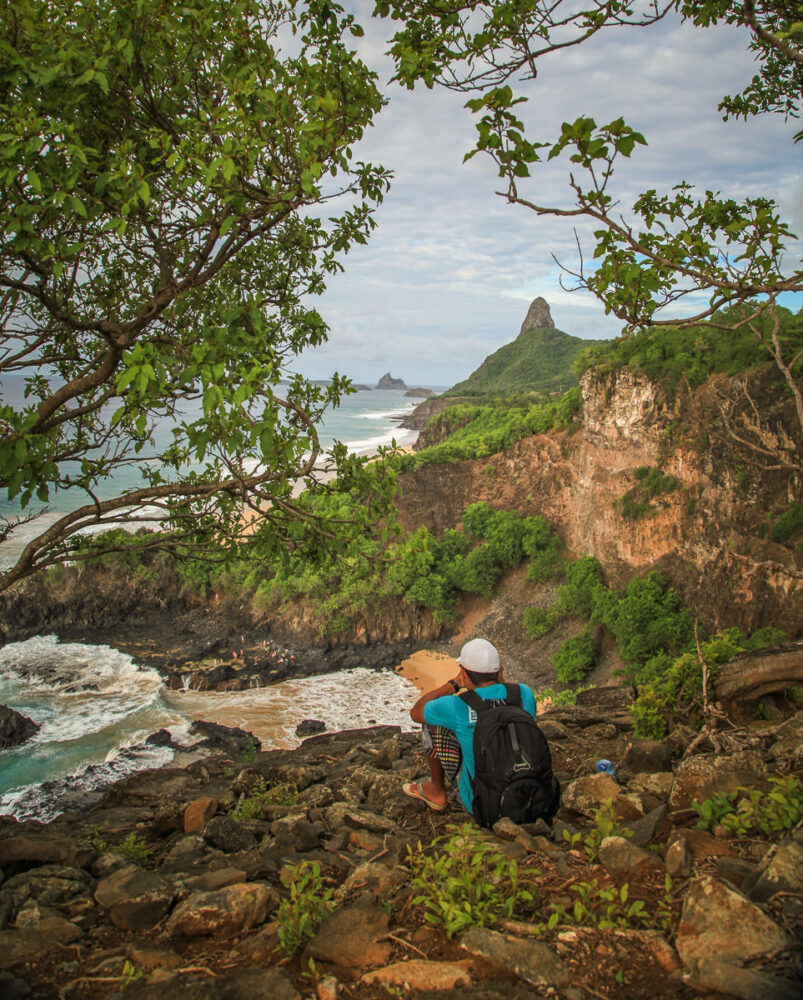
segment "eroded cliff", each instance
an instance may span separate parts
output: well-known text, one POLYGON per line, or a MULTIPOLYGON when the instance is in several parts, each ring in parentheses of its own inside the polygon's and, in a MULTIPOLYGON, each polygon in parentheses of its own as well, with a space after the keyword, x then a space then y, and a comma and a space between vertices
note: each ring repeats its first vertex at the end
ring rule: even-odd
MULTIPOLYGON (((776 543, 766 537, 769 519, 801 498, 801 483, 793 470, 762 468, 773 463, 736 441, 724 422, 718 402, 731 386, 724 375, 695 391, 669 396, 661 387, 628 368, 601 375, 589 370, 582 378, 583 421, 577 429, 524 438, 507 451, 481 460, 426 466, 403 476, 399 518, 404 528, 413 529, 424 524, 437 533, 458 523, 467 504, 483 499, 498 508, 547 516, 573 555, 593 554, 616 586, 655 569, 664 573, 710 628, 738 625, 748 632, 764 624, 776 624, 794 636, 803 633, 803 567, 795 546, 776 543)), ((770 371, 753 375, 749 390, 768 418, 783 419, 787 404, 770 371)))

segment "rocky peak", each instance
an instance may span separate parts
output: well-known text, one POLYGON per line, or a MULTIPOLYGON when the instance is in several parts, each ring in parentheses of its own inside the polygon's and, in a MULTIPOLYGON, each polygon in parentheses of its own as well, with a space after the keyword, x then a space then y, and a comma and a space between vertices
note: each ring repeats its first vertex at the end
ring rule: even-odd
POLYGON ((395 389, 402 390, 407 388, 405 383, 402 379, 394 378, 391 376, 390 372, 386 372, 380 379, 376 387, 378 389, 395 389))
POLYGON ((543 297, 537 297, 530 305, 525 319, 521 327, 520 334, 530 329, 543 328, 556 328, 551 316, 549 305, 543 297))

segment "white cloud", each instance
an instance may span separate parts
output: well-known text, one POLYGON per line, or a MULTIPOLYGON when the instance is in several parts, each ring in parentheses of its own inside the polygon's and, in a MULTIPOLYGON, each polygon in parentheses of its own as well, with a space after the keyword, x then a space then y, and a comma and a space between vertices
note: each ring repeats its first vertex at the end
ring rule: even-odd
MULTIPOLYGON (((489 353, 516 337, 530 300, 541 294, 550 303, 556 326, 574 335, 593 338, 615 336, 621 327, 590 294, 564 291, 553 255, 571 269, 579 263, 572 223, 508 205, 494 194, 501 184, 490 161, 480 155, 463 165, 463 155, 473 144, 473 125, 462 95, 424 88, 411 92, 389 85, 390 102, 354 154, 394 170, 393 188, 376 215, 378 226, 367 247, 358 247, 345 259, 346 273, 333 278, 325 295, 315 303, 331 327, 329 344, 303 356, 299 367, 313 377, 323 377, 336 369, 362 381, 373 381, 387 369, 411 383, 451 384, 467 376, 489 353)), ((520 108, 532 137, 554 139, 562 122, 589 113, 600 123, 622 115, 649 140, 616 172, 615 191, 624 206, 646 187, 667 190, 680 179, 736 197, 766 193, 777 198, 798 233, 803 234, 803 182, 791 127, 775 116, 725 124, 716 108, 723 94, 737 92, 755 72, 742 31, 728 28, 701 30, 671 22, 647 30, 612 31, 597 41, 551 57, 528 90, 531 100, 520 108)), ((565 162, 538 164, 521 192, 543 204, 571 205, 565 162)), ((370 4, 358 6, 367 36, 356 45, 386 81, 392 71, 384 55, 386 23, 366 23, 370 4)), ((576 228, 587 252, 591 227, 584 223, 576 228)), ((790 249, 790 260, 801 256, 798 245, 790 249)))

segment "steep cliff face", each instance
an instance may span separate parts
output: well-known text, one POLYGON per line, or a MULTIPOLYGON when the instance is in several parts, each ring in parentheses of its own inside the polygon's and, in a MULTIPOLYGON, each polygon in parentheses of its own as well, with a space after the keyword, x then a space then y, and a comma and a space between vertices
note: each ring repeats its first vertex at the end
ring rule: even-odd
MULTIPOLYGON (((716 385, 704 386, 695 393, 671 401, 660 387, 627 368, 602 376, 587 371, 582 380, 584 406, 582 427, 573 433, 555 432, 522 440, 506 452, 482 460, 424 467, 403 477, 399 517, 407 529, 423 524, 438 532, 457 523, 468 503, 483 499, 496 507, 547 516, 574 555, 593 554, 616 586, 656 568, 665 574, 710 628, 738 625, 749 632, 763 624, 776 624, 795 636, 803 633, 803 570, 794 548, 763 539, 768 515, 801 497, 800 483, 788 472, 760 472, 745 453, 724 442, 725 432, 716 404, 716 385), (655 470, 658 488, 652 497, 640 486, 647 469, 655 470), (632 504, 622 503, 629 491, 632 504)), ((752 395, 777 408, 772 395, 778 393, 771 375, 756 376, 752 395)))

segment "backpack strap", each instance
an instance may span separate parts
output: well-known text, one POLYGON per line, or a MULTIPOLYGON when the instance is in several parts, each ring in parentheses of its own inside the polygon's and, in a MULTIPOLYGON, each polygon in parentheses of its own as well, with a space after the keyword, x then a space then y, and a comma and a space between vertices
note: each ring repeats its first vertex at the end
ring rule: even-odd
MULTIPOLYGON (((468 706, 479 712, 487 708, 491 707, 486 700, 482 698, 473 690, 469 690, 458 695, 468 706)), ((522 703, 521 690, 519 684, 505 684, 505 703, 516 707, 523 708, 522 703)))
POLYGON ((457 696, 466 703, 469 707, 474 709, 478 713, 490 707, 485 700, 480 697, 474 690, 466 690, 457 696))
POLYGON ((506 703, 519 708, 523 708, 520 684, 505 684, 506 699, 506 703))

